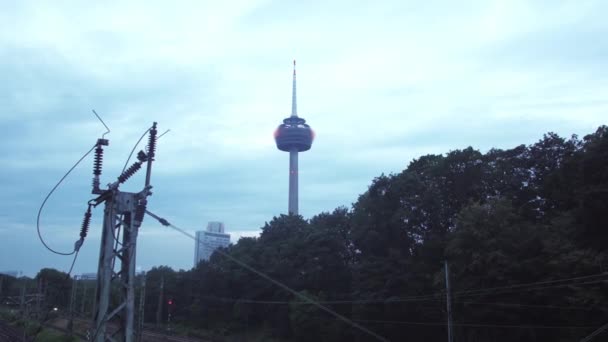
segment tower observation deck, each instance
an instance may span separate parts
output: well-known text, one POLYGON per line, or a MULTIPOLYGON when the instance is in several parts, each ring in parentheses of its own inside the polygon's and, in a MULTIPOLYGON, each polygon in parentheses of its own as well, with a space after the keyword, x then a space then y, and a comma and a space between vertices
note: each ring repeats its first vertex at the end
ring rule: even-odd
POLYGON ((303 118, 298 117, 297 112, 296 83, 296 71, 295 67, 296 63, 294 59, 292 98, 292 109, 291 116, 283 120, 283 124, 279 125, 274 134, 276 144, 278 149, 285 152, 289 152, 290 157, 289 170, 289 195, 288 210, 289 214, 298 215, 298 153, 306 151, 310 149, 314 138, 314 132, 303 118))

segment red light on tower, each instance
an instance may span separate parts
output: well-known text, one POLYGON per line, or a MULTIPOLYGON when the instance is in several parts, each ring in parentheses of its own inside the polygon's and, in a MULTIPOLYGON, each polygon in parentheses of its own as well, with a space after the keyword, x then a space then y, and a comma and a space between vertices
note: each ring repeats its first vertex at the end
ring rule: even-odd
POLYGON ((168 300, 168 305, 172 305, 173 303, 173 301, 172 300, 168 300))

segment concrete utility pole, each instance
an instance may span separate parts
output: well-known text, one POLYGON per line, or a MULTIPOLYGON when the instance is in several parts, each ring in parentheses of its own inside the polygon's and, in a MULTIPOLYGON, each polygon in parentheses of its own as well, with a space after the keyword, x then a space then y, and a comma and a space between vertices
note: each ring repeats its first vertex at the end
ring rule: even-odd
POLYGON ((20 311, 23 317, 25 317, 25 302, 26 288, 25 281, 22 280, 22 285, 20 299, 20 311))
POLYGON ((72 282, 71 293, 69 305, 69 310, 70 316, 68 324, 68 329, 71 335, 73 331, 73 325, 74 309, 76 297, 76 296, 77 281, 75 277, 72 282))
POLYGON ((144 316, 145 312, 144 309, 145 305, 146 285, 146 274, 144 273, 142 280, 142 286, 140 292, 139 308, 137 329, 138 333, 138 336, 137 341, 140 342, 142 341, 143 335, 144 316))
POLYGON ((138 161, 123 172, 115 183, 109 184, 107 191, 99 188, 100 181, 102 152, 100 147, 108 144, 106 139, 99 139, 96 151, 93 186, 93 193, 100 196, 93 201, 95 206, 105 203, 100 253, 98 265, 94 320, 94 342, 112 341, 131 342, 135 340, 134 322, 135 304, 135 276, 137 235, 142 222, 151 188, 150 181, 152 160, 154 160, 156 144, 156 122, 149 131, 148 152, 140 151, 137 157, 138 161), (148 162, 144 187, 141 192, 135 193, 118 191, 118 187, 139 170, 144 162, 148 162), (111 292, 114 283, 119 290, 120 296, 118 301, 111 300, 111 292), (110 332, 107 327, 109 321, 119 322, 117 330, 110 332), (119 271, 115 273, 114 264, 119 264, 119 271), (122 228, 122 237, 119 236, 122 228))
POLYGON ((449 267, 446 259, 445 263, 444 261, 445 267, 446 290, 447 313, 447 318, 448 338, 448 342, 453 342, 452 319, 451 296, 450 280, 449 273, 449 267))
POLYGON ((86 286, 86 283, 81 280, 82 284, 83 291, 82 295, 80 312, 83 316, 85 313, 85 307, 86 297, 88 286, 86 286))
POLYGON ((161 277, 160 291, 158 303, 156 316, 156 320, 157 326, 160 326, 162 322, 162 309, 163 305, 164 287, 164 276, 161 277))
POLYGON ((42 294, 43 288, 42 279, 38 279, 37 285, 36 302, 36 313, 35 315, 42 317, 41 306, 42 294))

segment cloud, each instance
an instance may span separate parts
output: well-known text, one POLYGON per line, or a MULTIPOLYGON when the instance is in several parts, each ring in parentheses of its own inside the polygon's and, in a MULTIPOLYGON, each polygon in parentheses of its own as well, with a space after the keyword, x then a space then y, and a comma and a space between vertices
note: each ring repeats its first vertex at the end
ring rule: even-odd
MULTIPOLYGON (((44 196, 69 167, 90 148, 105 129, 89 111, 96 108, 112 130, 104 161, 103 185, 115 180, 136 140, 156 120, 161 131, 172 130, 160 140, 153 170, 150 209, 181 227, 201 228, 210 220, 223 220, 236 236, 256 234, 265 221, 286 211, 288 157, 275 149, 272 133, 291 108, 291 59, 298 59, 298 110, 318 134, 311 151, 300 155, 300 207, 305 218, 355 201, 376 175, 402 171, 413 157, 471 146, 484 150, 536 142, 546 131, 582 135, 605 123, 607 79, 605 3, 601 1, 551 2, 509 1, 475 1, 464 4, 441 1, 418 3, 392 1, 379 3, 244 1, 226 3, 189 1, 172 4, 109 1, 99 4, 72 2, 53 4, 25 1, 0 4, 0 72, 6 81, 0 84, 0 122, 4 130, 0 150, 1 220, 0 234, 16 231, 2 246, 26 244, 38 258, 22 258, 24 271, 33 272, 43 265, 63 265, 59 259, 47 259, 34 234, 35 215, 44 196)), ((74 242, 90 192, 92 159, 88 157, 55 193, 43 214, 51 242, 67 246, 74 242)), ((191 242, 180 240, 146 218, 138 261, 145 269, 162 263, 183 268, 191 267, 191 242)), ((94 272, 98 245, 91 242, 83 252, 81 269, 94 272)), ((141 191, 143 173, 137 175, 122 188, 127 191, 141 191)), ((95 211, 91 240, 98 236, 102 207, 95 211)), ((15 268, 5 262, 0 257, 0 268, 15 268)))

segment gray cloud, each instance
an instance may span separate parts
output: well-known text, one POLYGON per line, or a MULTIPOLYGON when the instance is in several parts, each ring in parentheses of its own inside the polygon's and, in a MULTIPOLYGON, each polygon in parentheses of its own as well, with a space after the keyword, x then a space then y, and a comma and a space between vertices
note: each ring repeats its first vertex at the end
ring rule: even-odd
MULTIPOLYGON (((70 261, 48 254, 36 239, 34 222, 40 201, 63 174, 95 141, 104 130, 89 111, 94 107, 112 128, 103 177, 105 184, 117 176, 133 144, 153 120, 172 131, 160 141, 153 176, 154 193, 149 208, 187 230, 202 229, 209 220, 223 220, 236 236, 256 234, 265 222, 286 211, 288 156, 275 148, 271 132, 290 111, 291 59, 298 58, 299 111, 318 133, 312 150, 301 155, 301 213, 306 217, 354 202, 376 175, 401 171, 412 159, 428 153, 441 153, 471 145, 482 150, 535 142, 548 130, 564 135, 589 133, 605 122, 607 79, 605 5, 602 1, 538 2, 516 1, 453 3, 438 1, 419 3, 393 2, 373 3, 317 2, 302 4, 271 1, 245 1, 228 4, 192 2, 164 6, 145 2, 106 2, 102 5, 77 3, 48 5, 27 1, 0 4, 0 73, 5 81, 0 84, 0 122, 4 128, 0 154, 0 242, 0 269, 21 269, 30 274, 45 266, 66 269, 70 261)), ((44 233, 54 247, 68 249, 76 238, 90 189, 92 159, 88 159, 69 177, 43 212, 44 233)), ((191 267, 193 243, 146 218, 137 263, 144 268, 164 264, 180 268, 191 267)), ((76 266, 77 273, 95 271, 102 208, 97 208, 90 236, 76 266)), ((141 174, 126 183, 125 190, 136 191, 142 186, 141 174)))

